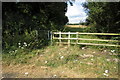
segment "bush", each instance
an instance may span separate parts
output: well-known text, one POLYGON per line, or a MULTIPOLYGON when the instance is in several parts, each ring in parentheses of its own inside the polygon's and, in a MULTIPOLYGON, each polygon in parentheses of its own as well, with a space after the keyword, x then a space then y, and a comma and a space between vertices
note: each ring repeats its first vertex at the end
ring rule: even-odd
POLYGON ((14 35, 7 34, 3 36, 3 44, 2 42, 3 46, 3 51, 7 51, 14 50, 18 48, 34 49, 40 48, 48 44, 48 38, 46 36, 48 35, 46 33, 48 32, 43 32, 42 30, 40 34, 37 30, 34 30, 29 33, 28 31, 25 31, 25 33, 21 35, 17 34, 17 33, 14 35))

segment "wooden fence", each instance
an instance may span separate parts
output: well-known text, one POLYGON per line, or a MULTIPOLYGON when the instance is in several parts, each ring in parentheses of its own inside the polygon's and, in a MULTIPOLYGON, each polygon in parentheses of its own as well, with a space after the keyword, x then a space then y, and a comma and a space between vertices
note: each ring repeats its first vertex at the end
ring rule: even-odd
POLYGON ((104 46, 113 46, 120 47, 120 45, 118 44, 110 44, 106 43, 108 44, 94 43, 85 43, 79 42, 80 40, 83 41, 83 40, 86 41, 98 41, 102 42, 100 41, 105 42, 112 42, 119 43, 119 40, 113 40, 99 39, 93 39, 79 38, 80 35, 102 35, 111 36, 109 35, 114 36, 120 36, 120 34, 110 33, 87 33, 73 32, 52 32, 52 38, 50 39, 55 40, 60 40, 57 42, 55 42, 61 45, 62 44, 69 44, 67 45, 74 44, 87 45, 91 45, 104 46), (74 38, 70 36, 74 34, 75 35, 77 36, 74 38), (68 35, 66 37, 62 37, 62 35, 68 35), (62 40, 67 40, 67 42, 63 42, 62 40), (75 42, 70 41, 72 40, 75 40, 75 42), (56 36, 57 34, 57 38, 56 36))

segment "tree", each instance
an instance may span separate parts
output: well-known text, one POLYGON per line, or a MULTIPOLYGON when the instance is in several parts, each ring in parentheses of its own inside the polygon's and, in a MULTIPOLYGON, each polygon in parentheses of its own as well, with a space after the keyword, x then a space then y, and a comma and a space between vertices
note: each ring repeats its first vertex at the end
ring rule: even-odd
MULTIPOLYGON (((12 46, 16 44, 20 41, 25 41, 26 38, 30 43, 30 41, 29 39, 32 39, 32 41, 35 41, 33 37, 30 35, 30 37, 32 37, 27 39, 24 35, 26 34, 29 34, 33 31, 36 30, 39 32, 41 31, 39 30, 61 30, 65 27, 62 26, 64 25, 68 22, 68 18, 65 15, 66 10, 67 12, 67 4, 63 2, 32 2, 34 3, 27 2, 25 3, 21 2, 17 3, 13 2, 9 3, 5 2, 2 5, 3 10, 2 12, 3 32, 2 30, 3 36, 3 48, 8 44, 10 46, 12 46), (21 36, 21 38, 17 39, 16 36, 19 36, 17 35, 21 36), (24 38, 22 38, 22 36, 24 36, 24 38)), ((40 40, 43 40, 45 42, 44 36, 43 34, 40 40)), ((41 43, 43 43, 42 41, 41 43)), ((27 36, 28 37, 29 35, 27 36)))
POLYGON ((119 18, 120 16, 120 6, 119 8, 120 2, 106 2, 108 3, 104 2, 88 2, 83 5, 85 8, 88 15, 87 22, 88 23, 90 24, 88 25, 92 25, 96 28, 97 32, 110 32, 119 33, 120 31, 120 26, 119 28, 120 22, 119 18))

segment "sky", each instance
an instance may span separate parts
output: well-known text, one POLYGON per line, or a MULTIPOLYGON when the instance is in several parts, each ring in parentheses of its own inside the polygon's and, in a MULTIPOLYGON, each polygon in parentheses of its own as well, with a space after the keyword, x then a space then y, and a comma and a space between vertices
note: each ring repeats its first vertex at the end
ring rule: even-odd
POLYGON ((67 11, 65 15, 68 17, 69 21, 68 23, 80 23, 81 21, 84 22, 87 17, 87 14, 85 12, 83 6, 82 8, 82 3, 86 1, 84 0, 75 0, 75 2, 74 2, 72 7, 69 2, 67 2, 68 6, 67 7, 67 11))

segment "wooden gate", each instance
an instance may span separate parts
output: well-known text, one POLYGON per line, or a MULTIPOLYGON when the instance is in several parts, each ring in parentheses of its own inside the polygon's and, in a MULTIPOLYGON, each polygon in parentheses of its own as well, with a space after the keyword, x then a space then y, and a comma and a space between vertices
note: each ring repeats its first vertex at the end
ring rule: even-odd
POLYGON ((95 35, 93 36, 110 36, 115 37, 115 36, 119 37, 120 35, 120 34, 110 33, 88 33, 74 32, 52 32, 52 36, 51 37, 52 41, 55 40, 59 40, 54 42, 61 45, 62 44, 69 44, 67 45, 74 44, 86 45, 90 45, 105 46, 113 46, 120 47, 119 42, 119 40, 115 39, 116 40, 106 39, 98 39, 100 38, 96 39, 92 38, 93 39, 87 38, 81 38, 80 36, 84 35, 85 36, 86 35, 91 36, 95 35), (103 42, 101 43, 95 43, 89 42, 88 44, 88 41, 103 42), (109 44, 109 42, 112 42, 116 44, 109 44), (71 36, 74 35, 74 37, 71 36), (75 42, 72 41, 73 39, 74 41, 75 42), (66 40, 68 41, 63 41, 66 40), (104 45, 103 43, 104 41, 104 45), (83 41, 85 42, 82 42, 83 41))

